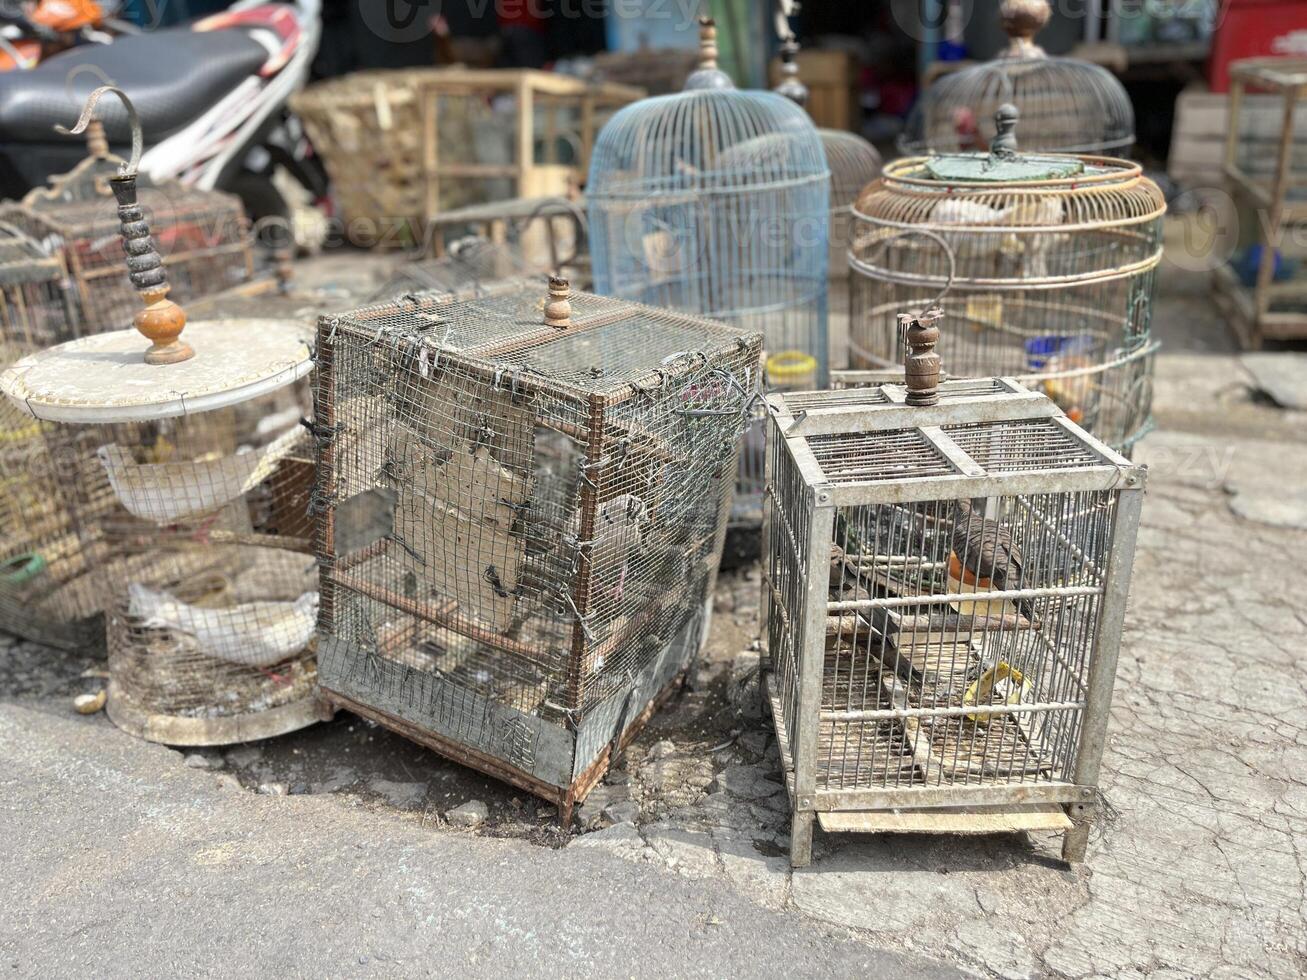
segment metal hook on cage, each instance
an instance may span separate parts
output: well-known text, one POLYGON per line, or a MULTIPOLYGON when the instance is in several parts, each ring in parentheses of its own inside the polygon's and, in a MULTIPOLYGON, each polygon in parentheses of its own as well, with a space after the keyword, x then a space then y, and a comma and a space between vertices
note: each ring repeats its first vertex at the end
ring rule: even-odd
MULTIPOLYGON (((948 260, 948 273, 945 284, 939 293, 922 306, 924 310, 940 306, 942 300, 951 290, 957 277, 957 260, 955 251, 944 236, 932 230, 921 228, 911 228, 901 230, 877 240, 870 245, 867 254, 867 258, 891 242, 912 237, 923 237, 931 240, 943 250, 948 260)), ((866 259, 856 257, 850 248, 848 255, 850 263, 854 268, 869 275, 876 275, 877 271, 866 259)), ((855 216, 865 217, 855 210, 855 216)))
POLYGON ((92 91, 85 104, 81 115, 75 126, 71 130, 57 123, 53 129, 62 135, 73 136, 83 134, 95 116, 95 110, 101 97, 107 93, 115 94, 124 105, 131 133, 132 149, 129 161, 120 166, 120 176, 137 176, 143 151, 143 131, 136 108, 123 90, 111 85, 105 85, 92 91))

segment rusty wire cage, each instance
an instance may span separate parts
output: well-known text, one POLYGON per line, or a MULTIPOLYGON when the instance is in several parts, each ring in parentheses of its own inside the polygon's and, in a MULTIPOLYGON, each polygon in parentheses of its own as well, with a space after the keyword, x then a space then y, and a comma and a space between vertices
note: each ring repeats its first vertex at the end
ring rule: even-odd
POLYGON ((280 321, 201 321, 186 328, 197 355, 184 363, 152 366, 140 360, 145 343, 134 330, 86 337, 19 360, 0 381, 12 402, 43 421, 42 428, 64 459, 73 445, 82 453, 67 488, 79 532, 96 546, 92 573, 106 612, 109 676, 107 712, 118 727, 142 738, 177 745, 217 745, 263 738, 301 727, 322 717, 316 694, 315 638, 317 590, 309 506, 314 475, 312 440, 301 422, 308 410, 309 329, 280 321))
MULTIPOLYGON (((47 187, 33 189, 21 202, 0 205, 0 220, 15 226, 60 259, 66 268, 78 318, 87 334, 126 328, 140 303, 123 273, 124 257, 115 202, 109 190, 109 182, 125 161, 109 153, 107 147, 92 138, 90 155, 67 174, 53 177, 47 187)), ((221 291, 248 280, 253 275, 253 251, 249 225, 239 198, 221 192, 188 187, 176 182, 141 182, 138 196, 155 234, 156 247, 163 256, 173 288, 173 296, 182 301, 221 291)))
MULTIPOLYGON (((767 376, 774 385, 799 390, 828 383, 827 278, 830 178, 820 138, 809 117, 794 103, 773 92, 739 91, 716 65, 715 26, 705 18, 701 28, 701 65, 678 94, 644 100, 620 111, 598 135, 587 188, 591 254, 596 292, 639 302, 707 315, 764 335, 767 376)), ((764 428, 759 417, 742 454, 732 523, 756 541, 761 515, 764 428)))
POLYGON ((904 347, 898 311, 923 307, 948 290, 952 328, 942 340, 942 354, 953 377, 1014 376, 1045 391, 1073 419, 1113 447, 1127 453, 1152 427, 1153 365, 1158 344, 1151 332, 1156 277, 1162 254, 1163 194, 1135 163, 1107 158, 1027 154, 963 154, 893 161, 857 201, 850 263, 850 365, 856 370, 833 377, 838 386, 861 384, 859 371, 879 372, 901 366, 904 347))
POLYGON ((547 303, 542 281, 508 283, 466 302, 435 294, 319 321, 316 413, 322 436, 317 497, 321 510, 321 685, 331 700, 451 757, 558 803, 565 820, 698 652, 726 525, 737 449, 758 368, 760 338, 699 318, 570 291, 564 280, 552 279, 547 303))
POLYGON ((773 396, 768 451, 769 506, 763 602, 769 665, 764 687, 775 723, 793 810, 792 861, 797 867, 810 861, 814 818, 827 831, 906 832, 1065 831, 1063 857, 1082 861, 1094 806, 1145 473, 1069 421, 1048 398, 1009 380, 947 381, 934 407, 912 405, 904 386, 773 396))
POLYGON ((899 149, 906 155, 986 150, 996 134, 992 119, 1000 104, 1017 104, 1027 121, 1026 145, 1030 150, 1108 155, 1129 154, 1135 142, 1133 105, 1122 83, 1105 67, 1074 58, 1049 56, 1033 39, 1050 18, 1050 8, 1046 0, 1005 0, 1000 6, 1001 23, 1010 40, 1008 48, 994 61, 966 66, 934 80, 916 102, 899 139, 899 149))
MULTIPOLYGON (((77 649, 96 646, 104 634, 96 618, 101 609, 100 596, 88 572, 88 542, 83 540, 67 488, 75 473, 73 448, 52 432, 43 432, 41 423, 6 401, 0 401, 0 629, 49 645, 77 649), (59 443, 52 452, 50 440, 59 443)), ((79 323, 62 263, 15 227, 0 225, 0 371, 28 353, 77 336, 79 323)))

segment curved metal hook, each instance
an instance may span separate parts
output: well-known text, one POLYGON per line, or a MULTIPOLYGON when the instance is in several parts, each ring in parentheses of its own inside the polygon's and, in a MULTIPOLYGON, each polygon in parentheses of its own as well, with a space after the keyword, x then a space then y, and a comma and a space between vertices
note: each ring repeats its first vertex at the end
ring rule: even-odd
POLYGON ((851 256, 855 263, 866 264, 866 258, 892 241, 915 236, 927 238, 939 245, 944 251, 948 261, 949 268, 947 280, 942 290, 922 308, 929 309, 939 306, 944 297, 950 292, 956 277, 956 253, 945 238, 937 232, 922 228, 902 230, 878 240, 871 245, 866 256, 862 258, 851 256))
POLYGON ((95 109, 101 97, 108 92, 118 96, 125 108, 132 134, 132 150, 130 160, 120 168, 120 176, 124 177, 137 175, 143 150, 143 133, 138 113, 134 105, 125 92, 114 86, 106 85, 98 88, 90 93, 77 124, 71 130, 57 124, 54 129, 62 135, 79 135, 85 131, 94 117, 95 109))

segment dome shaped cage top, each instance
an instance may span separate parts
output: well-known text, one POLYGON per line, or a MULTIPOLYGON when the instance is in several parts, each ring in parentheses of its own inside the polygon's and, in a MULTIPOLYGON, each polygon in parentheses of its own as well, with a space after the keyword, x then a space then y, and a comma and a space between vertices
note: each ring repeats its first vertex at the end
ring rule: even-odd
POLYGON ((960 377, 1016 376, 1044 390, 1071 416, 1115 448, 1127 451, 1150 427, 1152 356, 1157 346, 1150 336, 1152 300, 1162 249, 1163 194, 1132 162, 1112 158, 969 154, 952 157, 918 157, 894 161, 854 205, 850 346, 852 367, 881 371, 898 367, 904 358, 898 313, 942 302, 950 320, 939 347, 952 375, 960 377), (932 172, 971 168, 988 178, 1001 169, 1022 175, 1072 171, 1071 176, 1006 180, 940 181, 932 172))
POLYGON ((831 177, 831 191, 829 275, 833 278, 846 278, 848 273, 847 254, 852 238, 852 207, 860 192, 881 173, 883 160, 873 145, 857 134, 833 130, 819 129, 831 177))
POLYGON ((1004 28, 1012 39, 1009 48, 995 60, 965 68, 936 80, 922 95, 910 115, 898 142, 901 152, 911 155, 988 149, 995 132, 992 121, 997 108, 1004 103, 1017 104, 1025 121, 1023 143, 1026 149, 1068 153, 1111 154, 1128 152, 1134 143, 1134 112, 1129 96, 1118 79, 1107 68, 1077 59, 1049 56, 1033 42, 1033 37, 1048 19, 1048 5, 1041 0, 1009 0, 1002 5, 1004 28))

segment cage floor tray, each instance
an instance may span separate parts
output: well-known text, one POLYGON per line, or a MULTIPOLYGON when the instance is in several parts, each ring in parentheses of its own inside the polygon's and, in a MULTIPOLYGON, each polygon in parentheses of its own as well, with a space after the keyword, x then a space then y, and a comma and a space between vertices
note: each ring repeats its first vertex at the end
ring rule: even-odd
POLYGON ((1053 831, 1071 830, 1073 823, 1059 804, 1028 804, 1024 805, 989 805, 919 808, 873 811, 818 812, 818 822, 825 832, 983 834, 1040 830, 1053 831))

